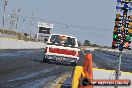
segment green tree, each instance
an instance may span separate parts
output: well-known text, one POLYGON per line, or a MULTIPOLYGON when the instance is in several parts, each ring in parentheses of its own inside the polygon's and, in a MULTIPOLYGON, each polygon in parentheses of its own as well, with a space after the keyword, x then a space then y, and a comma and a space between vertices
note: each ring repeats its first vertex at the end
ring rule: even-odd
POLYGON ((89 40, 85 40, 83 44, 85 45, 83 46, 91 46, 91 44, 89 40))

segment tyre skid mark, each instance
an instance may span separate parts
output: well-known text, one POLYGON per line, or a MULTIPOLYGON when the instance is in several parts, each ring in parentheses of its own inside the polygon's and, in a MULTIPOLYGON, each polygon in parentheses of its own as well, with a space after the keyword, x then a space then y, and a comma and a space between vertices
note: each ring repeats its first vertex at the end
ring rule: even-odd
MULTIPOLYGON (((52 71, 53 70, 55 69, 45 69, 43 70, 42 70, 38 72, 32 73, 25 76, 16 78, 14 79, 8 80, 8 82, 18 81, 21 80, 25 80, 31 78, 32 78, 41 74, 44 74, 52 71)), ((54 68, 57 69, 59 67, 54 68)))
POLYGON ((32 82, 30 82, 18 88, 39 88, 43 86, 44 84, 50 80, 52 80, 57 76, 50 76, 52 77, 45 78, 38 80, 36 80, 32 82))

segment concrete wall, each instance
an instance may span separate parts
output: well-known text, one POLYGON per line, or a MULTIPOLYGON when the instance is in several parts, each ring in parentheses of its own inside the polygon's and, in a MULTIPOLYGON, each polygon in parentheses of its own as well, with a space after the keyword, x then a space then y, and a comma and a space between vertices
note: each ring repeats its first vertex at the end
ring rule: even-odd
POLYGON ((0 38, 0 49, 34 49, 45 48, 46 44, 40 42, 36 42, 26 41, 28 42, 21 40, 12 39, 6 38, 0 38))

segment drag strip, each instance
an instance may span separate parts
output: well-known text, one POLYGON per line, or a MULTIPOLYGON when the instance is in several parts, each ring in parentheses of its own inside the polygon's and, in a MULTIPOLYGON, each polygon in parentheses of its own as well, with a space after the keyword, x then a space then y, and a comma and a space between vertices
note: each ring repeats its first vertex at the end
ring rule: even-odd
POLYGON ((60 75, 73 69, 74 68, 70 66, 60 65, 53 64, 43 63, 41 61, 43 57, 43 49, 39 49, 39 50, 9 50, 0 51, 0 88, 43 88, 50 82, 51 82, 60 75))
MULTIPOLYGON (((65 73, 70 72, 69 74, 71 75, 74 68, 74 67, 62 64, 48 63, 42 63, 43 53, 43 49, 40 49, 36 50, 6 50, 0 51, 0 88, 47 88, 47 85, 51 84, 49 83, 53 83, 53 81, 61 75, 65 73)), ((114 56, 110 55, 100 52, 93 51, 93 67, 96 68, 102 68, 110 70, 111 69, 115 69, 115 66, 117 62, 117 58, 114 56)), ((123 59, 122 62, 122 71, 127 71, 131 72, 132 70, 131 68, 128 68, 132 65, 130 61, 123 59), (127 67, 128 65, 129 67, 127 67)), ((80 61, 80 65, 84 63, 84 55, 82 55, 80 61)))
MULTIPOLYGON (((115 70, 117 67, 118 61, 118 57, 111 54, 112 55, 108 54, 102 52, 94 51, 93 54, 93 58, 94 64, 95 62, 99 69, 100 68, 111 70, 115 70)), ((132 60, 131 59, 127 59, 124 57, 122 58, 121 67, 121 71, 130 72, 132 72, 132 60)))

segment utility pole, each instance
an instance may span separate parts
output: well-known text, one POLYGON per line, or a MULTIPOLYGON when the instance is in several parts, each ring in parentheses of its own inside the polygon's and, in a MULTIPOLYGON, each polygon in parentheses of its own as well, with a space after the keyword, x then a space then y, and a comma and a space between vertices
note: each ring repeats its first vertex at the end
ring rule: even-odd
POLYGON ((11 14, 7 15, 10 16, 10 25, 9 29, 11 29, 12 30, 15 23, 16 15, 16 14, 15 10, 12 10, 11 14))
POLYGON ((30 23, 30 40, 32 35, 33 22, 35 17, 33 12, 32 11, 32 15, 30 23))
POLYGON ((21 40, 23 40, 23 35, 24 37, 23 33, 24 35, 23 28, 24 30, 24 25, 25 19, 23 19, 22 31, 22 35, 21 40))
POLYGON ((16 31, 18 28, 18 20, 19 22, 18 17, 19 12, 20 14, 21 9, 19 9, 18 8, 17 13, 16 17, 17 15, 16 22, 16 31))
POLYGON ((3 3, 3 35, 4 33, 5 24, 6 12, 6 6, 8 1, 6 0, 4 0, 3 3))

